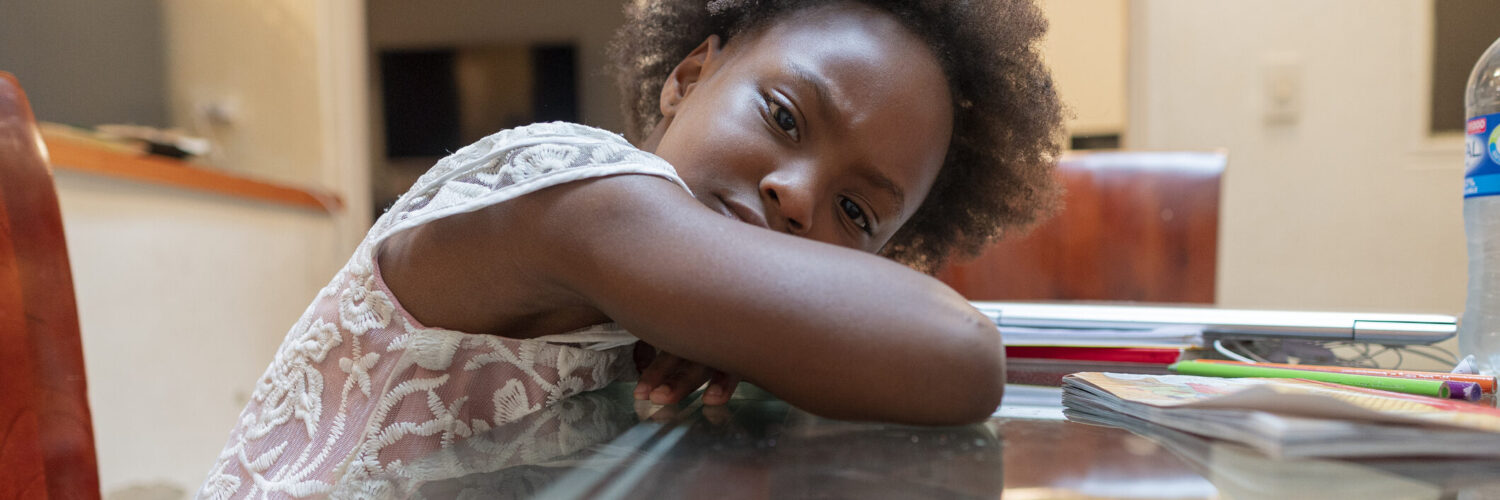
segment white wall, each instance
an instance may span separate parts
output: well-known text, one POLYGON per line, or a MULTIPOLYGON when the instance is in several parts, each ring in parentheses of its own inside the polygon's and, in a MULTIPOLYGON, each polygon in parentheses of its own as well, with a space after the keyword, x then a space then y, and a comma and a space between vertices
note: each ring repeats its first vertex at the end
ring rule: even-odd
POLYGON ((1457 314, 1463 307, 1466 266, 1461 214, 1462 148, 1455 138, 1430 138, 1425 135, 1431 3, 1403 0, 1367 0, 1200 2, 1141 0, 1131 4, 1128 147, 1148 149, 1228 148, 1230 160, 1224 186, 1217 292, 1219 304, 1238 307, 1427 311, 1457 314), (1297 119, 1290 124, 1265 121, 1267 64, 1287 66, 1300 82, 1301 96, 1297 119))

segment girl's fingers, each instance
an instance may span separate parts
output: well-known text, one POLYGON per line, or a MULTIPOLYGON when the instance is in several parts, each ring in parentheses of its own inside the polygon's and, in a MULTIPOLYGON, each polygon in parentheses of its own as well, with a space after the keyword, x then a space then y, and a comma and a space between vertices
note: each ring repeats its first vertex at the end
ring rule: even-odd
POLYGON ((722 405, 727 403, 740 382, 740 377, 715 370, 702 398, 704 405, 722 405))
POLYGON ((685 360, 676 366, 674 371, 668 375, 667 379, 650 393, 650 400, 656 404, 669 404, 677 402, 707 381, 711 370, 700 364, 685 360))
POLYGON ((639 400, 647 400, 654 390, 665 382, 671 374, 678 369, 683 360, 667 352, 659 352, 647 367, 641 371, 640 377, 637 385, 633 392, 634 397, 639 400))
POLYGON ((637 385, 633 391, 634 398, 638 400, 648 400, 655 404, 670 404, 682 400, 685 396, 703 385, 706 380, 711 382, 703 398, 704 405, 721 405, 726 403, 734 391, 739 381, 739 377, 725 374, 702 365, 659 350, 656 355, 642 371, 637 385))

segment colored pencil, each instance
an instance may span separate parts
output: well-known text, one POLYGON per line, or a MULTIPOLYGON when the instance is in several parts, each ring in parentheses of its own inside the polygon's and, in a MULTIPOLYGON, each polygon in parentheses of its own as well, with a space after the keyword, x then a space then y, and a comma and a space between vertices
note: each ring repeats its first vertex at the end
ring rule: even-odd
POLYGON ((1450 397, 1450 387, 1445 381, 1431 380, 1423 380, 1344 374, 1340 373, 1268 368, 1245 364, 1236 365, 1232 364, 1204 363, 1193 361, 1182 361, 1168 366, 1169 370, 1181 374, 1233 378, 1241 377, 1306 379, 1361 387, 1437 397, 1446 399, 1450 397))
POLYGON ((1496 389, 1496 378, 1492 376, 1487 376, 1475 374, 1457 374, 1437 372, 1334 366, 1314 365, 1300 365, 1276 363, 1256 363, 1252 364, 1226 360, 1215 360, 1201 359, 1194 361, 1211 363, 1232 364, 1240 364, 1265 367, 1343 373, 1348 374, 1393 377, 1413 379, 1453 381, 1469 382, 1476 383, 1484 393, 1494 393, 1496 389))
POLYGON ((1006 346, 1006 356, 1010 358, 1050 359, 1080 361, 1096 361, 1141 363, 1163 365, 1168 365, 1179 360, 1182 350, 1178 348, 1131 347, 1036 346, 1006 346))

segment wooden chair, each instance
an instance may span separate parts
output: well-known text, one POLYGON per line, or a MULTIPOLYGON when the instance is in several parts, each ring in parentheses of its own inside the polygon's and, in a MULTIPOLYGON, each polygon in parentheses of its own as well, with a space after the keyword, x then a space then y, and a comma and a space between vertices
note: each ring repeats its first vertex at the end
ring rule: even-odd
POLYGON ((29 104, 17 80, 8 73, 0 72, 0 498, 98 499, 100 493, 76 305, 58 201, 46 153, 29 104))
POLYGON ((1067 190, 1063 212, 1030 233, 997 243, 974 261, 950 265, 937 276, 971 300, 1064 300, 1214 303, 1220 186, 1227 159, 1223 152, 1116 152, 1070 153, 1061 159, 1058 172, 1067 190))

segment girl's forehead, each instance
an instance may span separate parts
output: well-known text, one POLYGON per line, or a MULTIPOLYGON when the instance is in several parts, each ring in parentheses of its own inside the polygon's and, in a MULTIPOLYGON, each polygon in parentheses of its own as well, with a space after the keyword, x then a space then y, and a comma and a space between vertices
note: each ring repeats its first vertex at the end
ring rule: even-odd
POLYGON ((839 44, 851 49, 869 48, 881 41, 891 41, 897 39, 904 43, 912 43, 925 47, 926 43, 899 20, 894 14, 866 5, 855 2, 837 2, 828 4, 781 12, 753 28, 736 35, 728 41, 725 48, 733 50, 739 48, 755 49, 778 48, 764 46, 761 41, 794 38, 800 43, 839 44))
POLYGON ((841 90, 878 92, 905 81, 920 80, 922 85, 938 84, 940 93, 948 97, 946 73, 931 47, 892 14, 866 5, 852 2, 842 2, 783 13, 759 28, 740 34, 726 43, 725 52, 732 65, 739 58, 751 63, 739 69, 775 73, 790 70, 801 73, 814 72, 834 81, 841 90))
POLYGON ((842 2, 785 13, 761 27, 738 35, 726 42, 725 51, 731 65, 739 58, 753 63, 743 70, 817 72, 828 78, 850 79, 844 86, 852 88, 874 87, 900 80, 911 80, 934 75, 938 77, 921 83, 940 82, 946 95, 947 83, 943 68, 930 47, 892 14, 858 3, 842 2))

